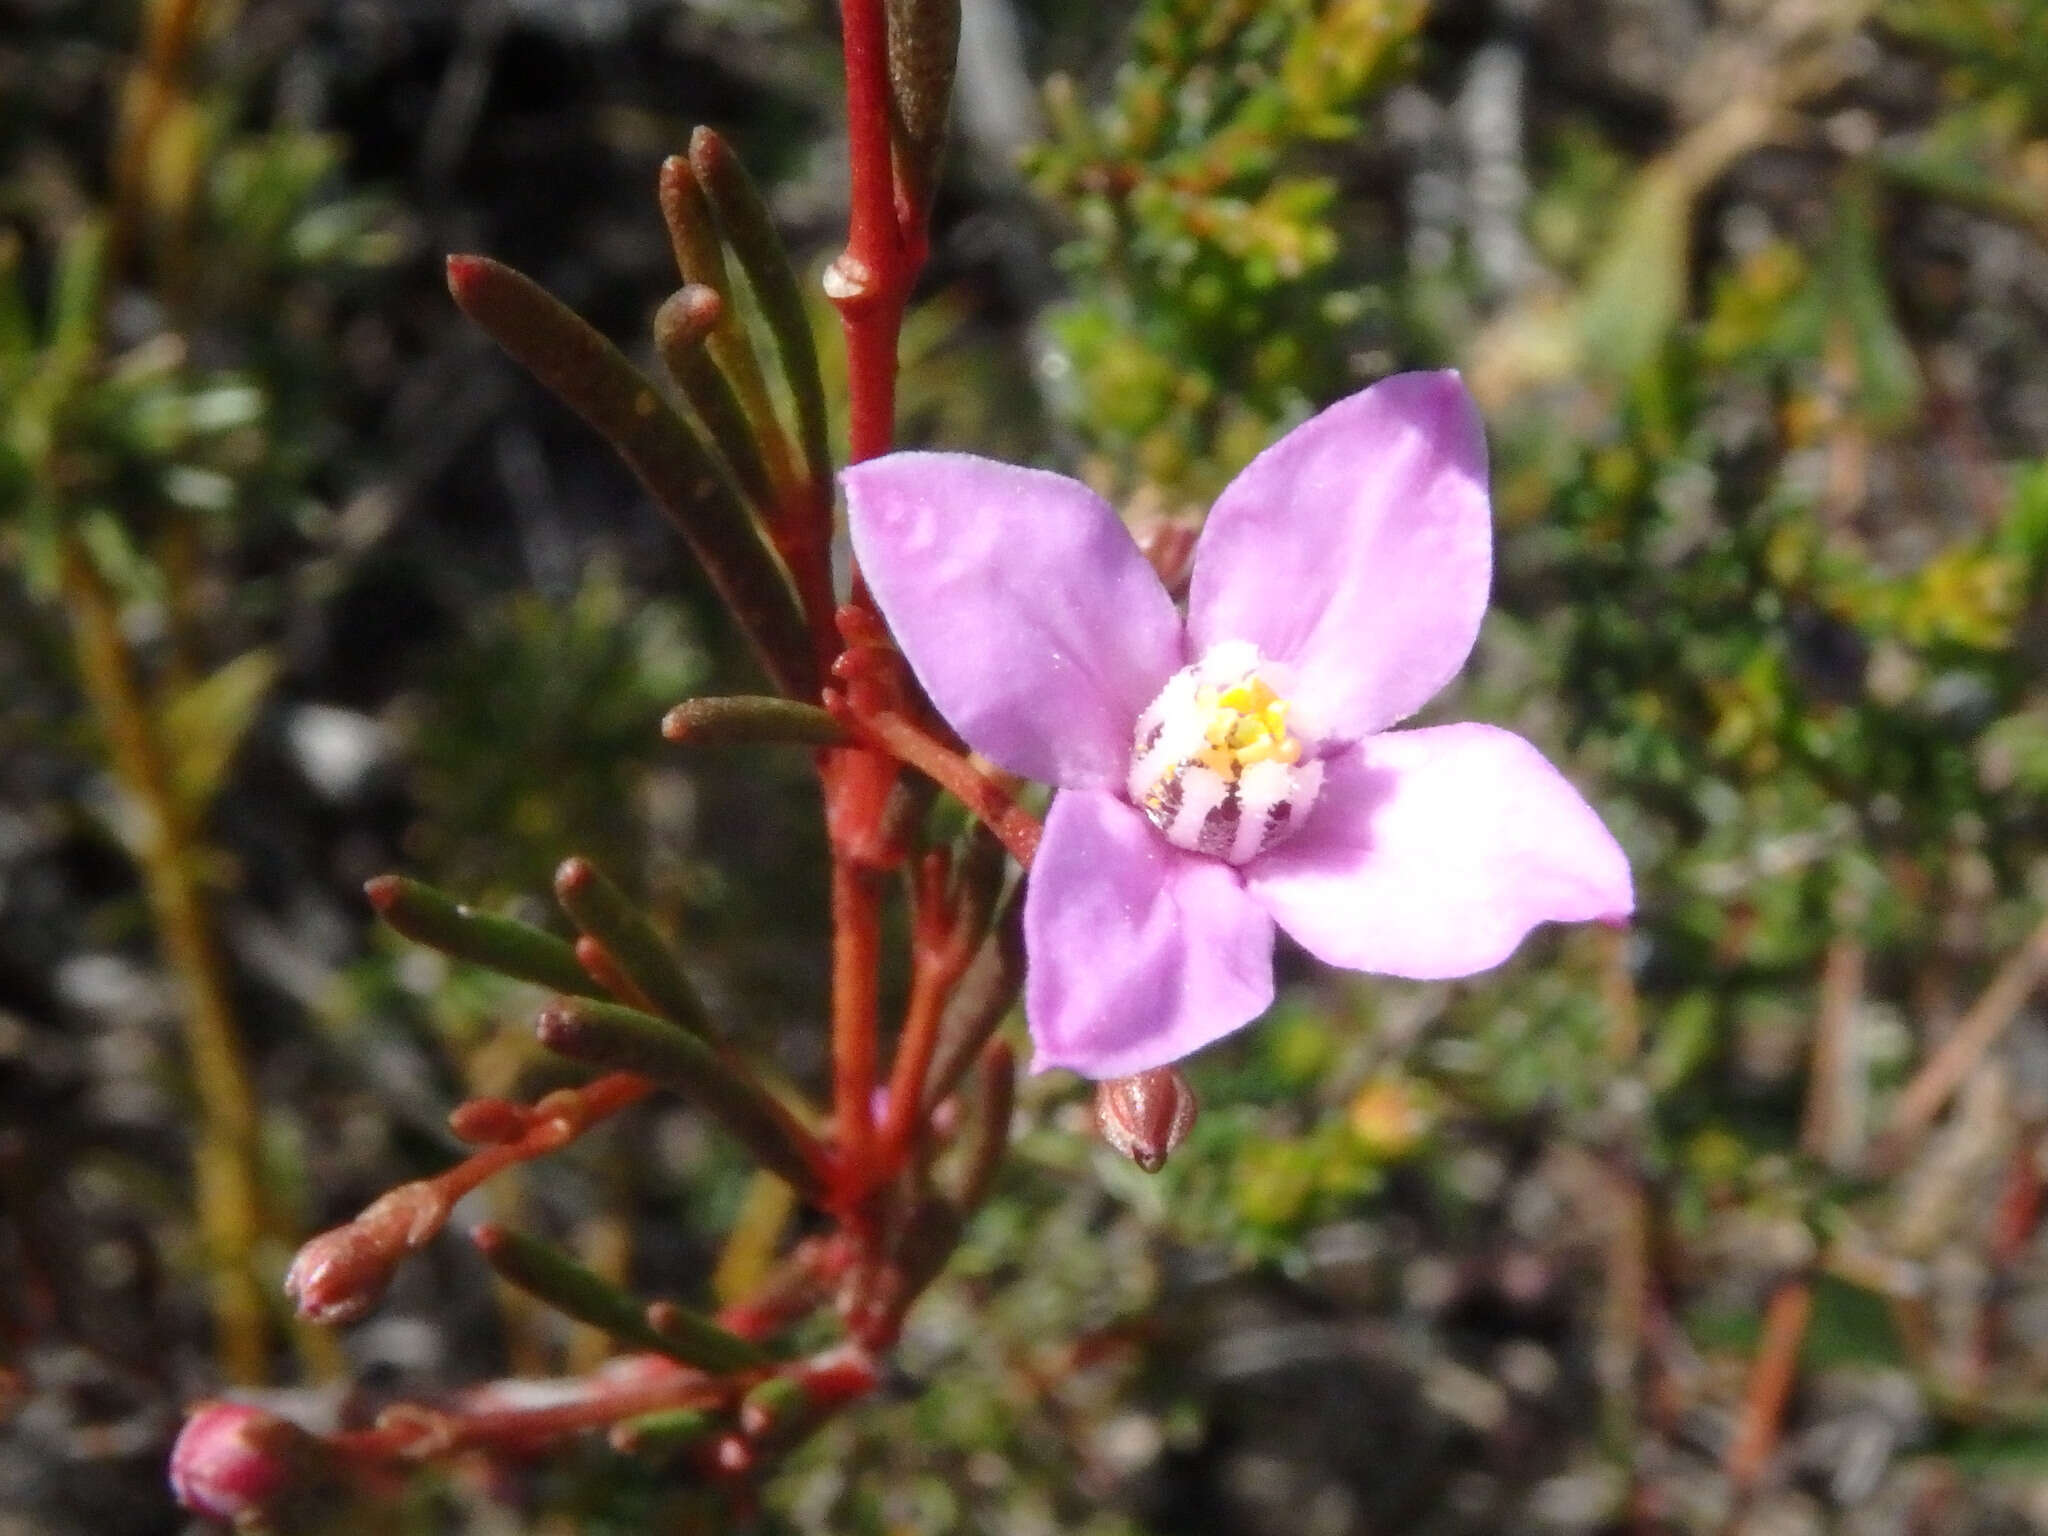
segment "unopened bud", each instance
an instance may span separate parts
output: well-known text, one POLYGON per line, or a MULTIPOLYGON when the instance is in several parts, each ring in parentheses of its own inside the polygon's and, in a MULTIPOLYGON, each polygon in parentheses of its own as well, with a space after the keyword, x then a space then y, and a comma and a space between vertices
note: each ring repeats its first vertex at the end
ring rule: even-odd
POLYGON ((1191 1087, 1175 1068, 1168 1066, 1097 1084, 1094 1106, 1098 1128, 1106 1141, 1147 1173, 1158 1173, 1172 1151, 1184 1141, 1195 1121, 1198 1105, 1191 1087))
POLYGON ((322 1442, 301 1427, 249 1405, 207 1401, 193 1410, 172 1448, 168 1476, 177 1501, 188 1510, 207 1519, 248 1523, 276 1514, 288 1499, 323 1481, 329 1469, 322 1442))
POLYGON ((921 217, 930 208, 938 177, 938 164, 945 137, 958 58, 961 27, 961 0, 885 0, 888 73, 892 97, 891 128, 898 179, 921 217))
POLYGON ((368 1311, 382 1295, 399 1263, 443 1228, 449 1213, 447 1198, 430 1183, 419 1181, 394 1188, 365 1209, 355 1220, 316 1236, 301 1247, 288 1271, 283 1287, 303 1318, 325 1324, 350 1323, 368 1311))
POLYGON ((1142 553, 1169 592, 1177 597, 1185 593, 1192 571, 1192 561, 1200 526, 1186 519, 1148 510, 1131 514, 1129 527, 1142 553))

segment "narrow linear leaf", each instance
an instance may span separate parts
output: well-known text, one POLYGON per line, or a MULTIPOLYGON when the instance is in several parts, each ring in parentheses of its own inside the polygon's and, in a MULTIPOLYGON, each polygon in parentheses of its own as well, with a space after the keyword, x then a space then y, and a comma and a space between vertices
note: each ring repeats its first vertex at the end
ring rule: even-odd
POLYGON ((790 700, 764 696, 718 696, 687 700, 675 706, 664 716, 661 728, 664 738, 675 744, 706 745, 789 743, 821 747, 843 745, 850 739, 841 724, 824 709, 790 700))
POLYGON ((752 1345, 712 1323, 664 1303, 663 1314, 678 1314, 690 1320, 670 1331, 659 1330, 649 1321, 649 1308, 559 1250, 532 1237, 492 1224, 475 1228, 471 1238, 497 1275, 574 1319, 600 1329, 623 1344, 657 1352, 711 1374, 723 1374, 769 1364, 768 1357, 752 1345))
POLYGON ((570 857, 558 867, 554 887, 562 908, 583 932, 600 943, 634 987, 670 1022, 706 1042, 718 1040, 718 1032, 695 988, 660 934, 618 887, 585 857, 570 857))
POLYGON ((687 284, 706 287, 717 293, 725 306, 705 342, 712 358, 729 383, 778 484, 794 486, 797 474, 790 439, 775 410, 754 345, 733 303, 719 224, 692 162, 687 156, 672 156, 663 162, 659 176, 658 197, 679 271, 687 284))
POLYGON ((800 696, 815 695, 817 684, 812 648, 793 592, 754 520, 706 451, 658 391, 606 338, 524 275, 485 257, 457 256, 448 260, 449 289, 464 312, 516 360, 609 440, 680 530, 782 690, 800 696))
POLYGON ((705 342, 723 314, 724 303, 713 289, 692 283, 669 297, 656 312, 653 337, 665 367, 702 422, 709 439, 728 463, 740 488, 764 517, 778 511, 779 499, 755 433, 729 381, 710 356, 705 342))
POLYGON ((1837 335, 1845 337, 1863 413, 1880 429, 1894 429, 1908 422, 1917 410, 1923 391, 1920 369, 1911 344, 1896 319, 1886 281, 1883 245, 1878 228, 1874 191, 1865 177, 1846 176, 1836 203, 1834 233, 1824 257, 1831 321, 1837 335))
POLYGON ((102 219, 79 220, 68 232, 59 249, 51 305, 49 341, 50 365, 66 375, 83 365, 99 342, 102 294, 107 253, 107 233, 102 219))
POLYGON ((706 1409, 682 1408, 647 1414, 624 1421, 613 1427, 609 1437, 612 1447, 620 1452, 665 1463, 696 1449, 722 1428, 724 1423, 720 1415, 706 1409))
POLYGON ((701 1107, 748 1147, 758 1160, 812 1200, 822 1194, 817 1143, 767 1092, 720 1057, 710 1045, 665 1021, 634 1009, 592 1001, 562 999, 542 1011, 535 1026, 542 1045, 570 1059, 606 1070, 632 1072, 651 1079, 701 1107))
POLYGON ((997 1040, 982 1053, 976 1122, 968 1148, 966 1171, 957 1205, 962 1214, 971 1214, 984 1202, 1009 1146, 1011 1124, 1014 1111, 1016 1074, 1014 1053, 1006 1042, 997 1040))
POLYGON ((733 1360, 724 1370, 740 1369, 768 1363, 770 1357, 756 1346, 738 1338, 708 1317, 664 1299, 649 1305, 645 1313, 646 1323, 656 1337, 664 1341, 671 1352, 700 1360, 723 1358, 733 1360), (736 1343, 744 1354, 732 1350, 736 1343))
MULTIPOLYGON (((797 410, 801 447, 812 484, 829 486, 832 473, 825 400, 814 336, 803 300, 801 287, 763 196, 725 140, 710 128, 700 127, 692 134, 689 159, 774 338, 784 377, 797 410)), ((956 45, 958 20, 956 3, 953 20, 956 45)))
POLYGON ((280 667, 271 652, 259 648, 235 658, 171 698, 162 712, 162 729, 175 790, 189 814, 198 818, 214 798, 280 667))
POLYGON ((430 886, 399 875, 384 875, 366 882, 365 893, 382 920, 402 936, 453 957, 572 996, 599 997, 602 992, 577 962, 570 944, 518 921, 475 912, 430 886))

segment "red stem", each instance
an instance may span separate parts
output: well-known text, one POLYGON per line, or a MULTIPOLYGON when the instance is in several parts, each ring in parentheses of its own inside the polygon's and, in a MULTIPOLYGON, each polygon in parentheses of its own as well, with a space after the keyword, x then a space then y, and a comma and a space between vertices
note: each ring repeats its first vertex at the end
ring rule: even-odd
MULTIPOLYGON (((827 293, 839 309, 848 357, 850 461, 858 462, 887 452, 892 445, 898 346, 902 317, 924 246, 923 230, 906 231, 899 222, 891 144, 886 21, 882 0, 843 0, 842 21, 846 72, 851 198, 847 246, 826 277, 827 293)), ((877 771, 878 755, 862 748, 827 754, 823 762, 828 821, 833 847, 833 1021, 834 1099, 843 1192, 850 1198, 872 1185, 875 1132, 871 1102, 876 1080, 879 886, 872 867, 882 844, 880 828, 893 772, 877 771)), ((858 570, 852 576, 854 602, 865 604, 858 570)))
POLYGON ((906 717, 887 710, 856 718, 858 725, 902 761, 916 768, 954 796, 1001 841, 1022 868, 1029 870, 1044 830, 1041 823, 1014 800, 1003 784, 906 717))
POLYGON ((649 1368, 643 1373, 620 1372, 611 1379, 599 1377, 566 1386, 568 1400, 529 1407, 452 1407, 444 1410, 406 1404, 387 1411, 372 1429, 335 1434, 328 1442, 347 1456, 371 1463, 394 1459, 424 1459, 464 1449, 491 1447, 517 1452, 532 1452, 554 1440, 667 1408, 714 1404, 730 1390, 719 1380, 680 1366, 666 1371, 659 1357, 642 1357, 649 1368))
POLYGON ((925 1080, 936 1048, 939 1028, 952 983, 957 980, 958 969, 922 959, 915 967, 889 1088, 886 1118, 882 1131, 882 1151, 888 1166, 898 1166, 909 1148, 922 1114, 922 1098, 925 1080))
POLYGON ((877 876, 842 856, 833 863, 832 887, 834 982, 832 1032, 835 1119, 840 1169, 839 1191, 853 1199, 870 1184, 869 1174, 874 1152, 873 1096, 877 1080, 876 1003, 880 932, 877 876))
POLYGON ((828 279, 828 290, 840 311, 848 351, 851 461, 856 462, 887 452, 892 444, 898 338, 904 307, 921 253, 922 230, 908 240, 898 220, 889 126, 890 104, 884 0, 842 0, 842 26, 846 69, 851 196, 848 243, 828 279))
POLYGON ((966 968, 980 934, 969 932, 948 892, 949 865, 943 854, 930 853, 918 864, 912 894, 912 972, 910 988, 889 1081, 886 1113, 881 1129, 881 1165, 888 1174, 901 1167, 922 1121, 925 1082, 935 1053, 946 1001, 966 968))

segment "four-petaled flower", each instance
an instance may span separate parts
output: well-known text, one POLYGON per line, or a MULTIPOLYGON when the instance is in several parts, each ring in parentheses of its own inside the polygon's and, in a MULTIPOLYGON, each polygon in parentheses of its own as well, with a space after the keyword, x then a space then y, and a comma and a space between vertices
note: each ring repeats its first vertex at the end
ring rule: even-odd
POLYGON ((1061 476, 959 454, 897 453, 845 471, 852 545, 883 614, 934 705, 975 751, 1013 773, 1057 787, 1026 893, 1026 1007, 1040 1067, 1062 1066, 1096 1078, 1119 1078, 1179 1059, 1260 1015, 1272 1001, 1275 923, 1324 962, 1420 980, 1460 977, 1500 964, 1538 922, 1623 919, 1634 905, 1628 861, 1596 813, 1530 743, 1480 723, 1391 731, 1457 674, 1473 646, 1489 592, 1492 546, 1483 429, 1458 376, 1447 372, 1395 375, 1321 412, 1252 461, 1215 502, 1197 547, 1185 620, 1112 510, 1084 486, 1061 476))

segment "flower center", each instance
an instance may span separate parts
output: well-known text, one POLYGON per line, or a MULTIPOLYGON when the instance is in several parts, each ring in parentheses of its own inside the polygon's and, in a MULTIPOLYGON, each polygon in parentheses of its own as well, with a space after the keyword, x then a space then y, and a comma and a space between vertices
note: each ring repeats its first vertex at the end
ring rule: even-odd
POLYGON ((1274 686, 1276 669, 1249 643, 1229 642, 1212 647, 1196 664, 1175 674, 1138 720, 1126 789, 1130 799, 1172 844, 1242 865, 1280 841, 1302 823, 1320 788, 1324 770, 1289 720, 1289 702, 1274 686))

